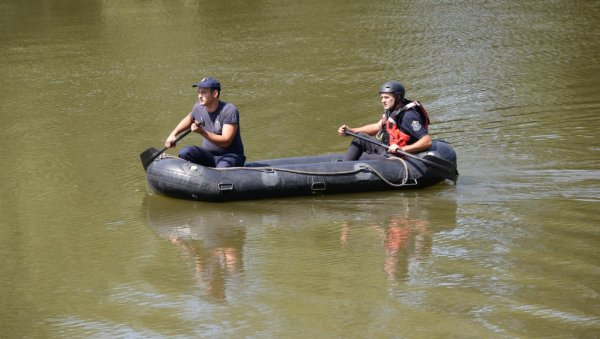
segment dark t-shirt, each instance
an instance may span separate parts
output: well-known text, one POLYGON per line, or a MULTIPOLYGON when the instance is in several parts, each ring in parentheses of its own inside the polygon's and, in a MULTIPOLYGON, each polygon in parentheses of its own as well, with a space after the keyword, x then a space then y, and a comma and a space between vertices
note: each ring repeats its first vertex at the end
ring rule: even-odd
POLYGON ((402 114, 402 120, 400 123, 399 127, 403 132, 407 134, 411 137, 408 144, 412 144, 428 134, 427 128, 425 128, 425 124, 423 116, 414 109, 409 109, 402 114))
POLYGON ((223 126, 226 124, 238 125, 237 131, 231 144, 226 148, 222 148, 212 143, 206 139, 204 139, 203 147, 210 152, 217 155, 232 153, 243 155, 244 153, 244 149, 241 137, 241 132, 239 124, 239 112, 235 105, 219 101, 219 106, 214 112, 208 113, 207 109, 198 102, 194 105, 190 114, 194 121, 201 121, 201 119, 205 121, 204 129, 209 132, 216 134, 221 135, 223 126))

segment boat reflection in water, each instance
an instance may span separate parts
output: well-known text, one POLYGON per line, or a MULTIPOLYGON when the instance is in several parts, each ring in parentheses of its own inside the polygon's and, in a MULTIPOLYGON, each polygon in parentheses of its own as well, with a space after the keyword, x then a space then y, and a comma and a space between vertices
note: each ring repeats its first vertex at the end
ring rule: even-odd
POLYGON ((367 259, 381 261, 381 266, 373 268, 372 274, 380 274, 395 282, 418 278, 418 272, 432 252, 434 233, 453 228, 456 224, 456 199, 431 196, 423 197, 414 192, 408 196, 397 194, 384 198, 379 195, 368 195, 377 198, 351 200, 346 196, 300 199, 288 199, 230 204, 216 204, 178 200, 155 195, 146 195, 145 204, 149 224, 162 237, 180 249, 186 259, 193 265, 195 277, 204 297, 219 299, 227 298, 226 290, 238 285, 246 268, 243 256, 251 256, 253 264, 265 274, 300 274, 297 270, 356 270, 352 264, 367 259), (276 267, 280 272, 264 272, 265 266, 276 267), (308 261, 320 267, 305 267, 308 261), (340 261, 331 260, 339 255, 340 261), (287 255, 288 250, 296 255, 287 255), (369 247, 368 254, 363 250, 369 247))

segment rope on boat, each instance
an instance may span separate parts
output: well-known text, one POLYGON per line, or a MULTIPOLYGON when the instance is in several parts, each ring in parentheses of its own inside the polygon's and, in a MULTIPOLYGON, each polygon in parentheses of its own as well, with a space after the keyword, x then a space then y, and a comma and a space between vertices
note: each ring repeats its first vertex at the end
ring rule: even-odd
POLYGON ((358 173, 362 171, 367 168, 361 168, 354 170, 349 171, 329 172, 313 172, 297 170, 289 169, 274 167, 236 167, 229 168, 219 168, 219 170, 225 170, 223 171, 230 170, 239 169, 255 171, 263 172, 268 171, 275 171, 286 172, 296 174, 310 175, 323 176, 332 176, 348 174, 354 174, 358 173))
POLYGON ((399 184, 395 184, 391 182, 390 182, 382 176, 378 174, 379 177, 385 182, 394 187, 399 187, 407 185, 408 180, 409 180, 408 176, 409 172, 407 164, 405 160, 401 158, 393 156, 387 159, 392 160, 396 160, 401 162, 404 167, 404 172, 405 174, 403 179, 401 183, 399 184))
POLYGON ((400 187, 408 185, 415 185, 413 184, 407 184, 408 180, 408 167, 405 160, 400 158, 392 157, 388 160, 396 160, 401 162, 404 168, 404 177, 399 184, 394 183, 385 178, 381 173, 369 165, 365 165, 364 167, 349 171, 329 172, 315 172, 295 170, 283 168, 271 167, 243 167, 220 168, 217 170, 229 170, 240 169, 257 171, 261 172, 268 171, 277 171, 290 173, 297 174, 307 175, 324 176, 331 176, 352 174, 356 174, 365 170, 370 172, 374 174, 387 184, 393 187, 400 187))
MULTIPOLYGON (((389 157, 388 160, 395 161, 400 161, 404 168, 404 177, 399 184, 394 183, 385 178, 381 173, 369 165, 365 165, 364 167, 349 171, 329 172, 316 172, 304 171, 274 167, 240 167, 218 168, 213 169, 223 171, 234 170, 246 170, 262 172, 269 171, 277 171, 295 174, 323 176, 330 176, 356 174, 365 170, 374 174, 387 184, 393 187, 400 187, 410 185, 414 185, 417 183, 408 183, 409 179, 408 167, 406 162, 404 159, 396 157, 389 157)), ((179 158, 175 156, 170 155, 166 154, 161 155, 161 158, 179 158)))

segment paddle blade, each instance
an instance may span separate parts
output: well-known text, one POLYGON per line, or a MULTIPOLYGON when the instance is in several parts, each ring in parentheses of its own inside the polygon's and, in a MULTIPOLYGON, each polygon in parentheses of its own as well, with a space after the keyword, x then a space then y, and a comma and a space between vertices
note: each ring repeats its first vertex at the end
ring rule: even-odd
POLYGON ((145 171, 147 168, 161 152, 157 149, 153 147, 151 147, 146 150, 140 154, 140 159, 144 168, 145 171))
POLYGON ((452 181, 455 182, 457 181, 459 175, 455 164, 451 162, 441 158, 431 155, 426 155, 422 158, 424 159, 431 163, 431 164, 428 163, 433 173, 439 176, 452 181))

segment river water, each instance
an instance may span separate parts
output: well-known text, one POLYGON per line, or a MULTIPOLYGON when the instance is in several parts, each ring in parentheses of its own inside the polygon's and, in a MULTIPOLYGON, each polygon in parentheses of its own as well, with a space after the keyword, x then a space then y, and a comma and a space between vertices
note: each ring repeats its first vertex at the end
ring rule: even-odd
MULTIPOLYGON (((214 1, 0 0, 0 134, 5 158, 0 164, 0 337, 600 337, 600 142, 596 139, 600 126, 600 1, 500 1, 214 1), (149 194, 138 154, 151 146, 160 147, 171 130, 193 105, 196 95, 190 85, 206 75, 219 78, 223 85, 222 99, 236 104, 241 112, 241 126, 249 160, 343 152, 350 140, 336 135, 339 124, 354 126, 374 122, 381 112, 377 91, 381 83, 394 78, 404 83, 409 98, 420 100, 430 112, 432 136, 450 141, 458 153, 460 177, 456 187, 449 182, 419 190, 249 201, 218 204, 177 200, 149 194)), ((199 136, 189 136, 182 144, 199 142, 199 136)))

